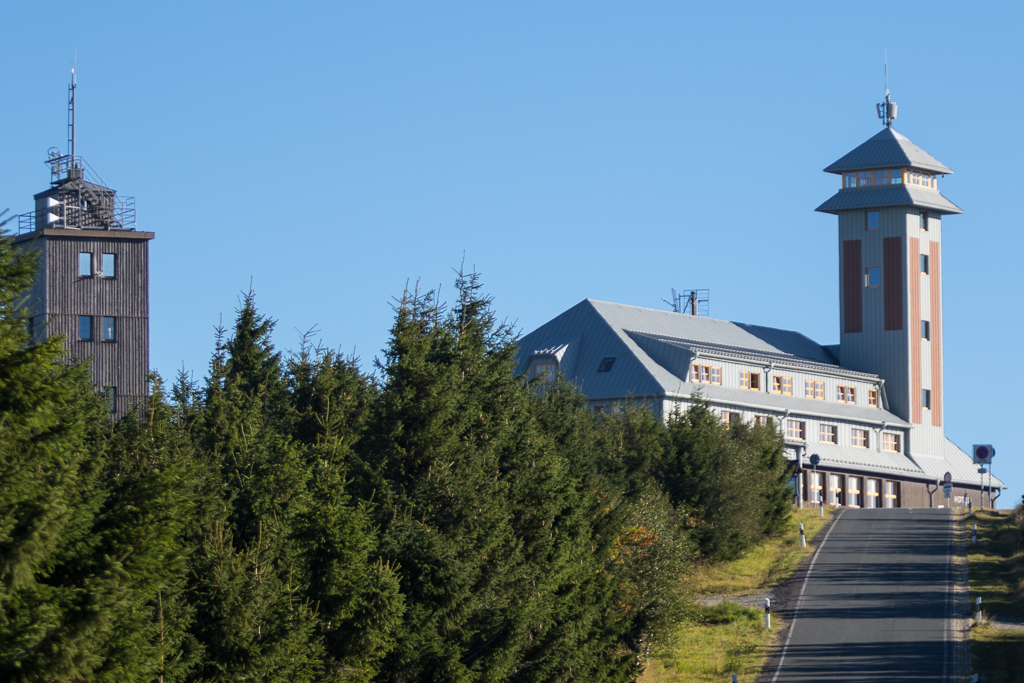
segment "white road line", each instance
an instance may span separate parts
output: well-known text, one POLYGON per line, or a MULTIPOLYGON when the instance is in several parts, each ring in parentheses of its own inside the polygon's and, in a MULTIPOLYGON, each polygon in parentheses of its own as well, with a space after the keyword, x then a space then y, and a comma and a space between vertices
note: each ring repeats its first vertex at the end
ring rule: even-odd
POLYGON ((824 546, 846 508, 842 508, 834 517, 831 525, 828 531, 813 555, 804 578, 794 611, 792 620, 789 626, 789 631, 786 638, 775 674, 772 679, 772 683, 776 682, 781 672, 790 640, 794 631, 800 606, 801 601, 803 597, 809 577, 819 554, 824 546))

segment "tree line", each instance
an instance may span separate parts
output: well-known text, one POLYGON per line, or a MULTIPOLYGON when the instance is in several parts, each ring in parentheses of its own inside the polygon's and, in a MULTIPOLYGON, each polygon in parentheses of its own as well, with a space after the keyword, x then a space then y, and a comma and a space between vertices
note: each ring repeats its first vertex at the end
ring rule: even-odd
POLYGON ((182 372, 169 387, 154 375, 149 402, 116 422, 91 385, 88 362, 68 362, 59 337, 33 341, 23 297, 36 272, 36 258, 0 236, 0 679, 11 681, 394 681, 632 681, 685 614, 687 574, 694 562, 731 559, 786 524, 790 497, 781 436, 773 426, 724 425, 703 401, 662 421, 643 405, 602 420, 570 384, 538 385, 516 375, 516 336, 496 315, 475 274, 457 276, 457 300, 445 307, 430 294, 407 293, 397 301, 388 346, 370 374, 353 359, 303 341, 297 353, 280 353, 272 344, 273 321, 259 312, 251 293, 242 299, 233 328, 219 331, 205 379, 194 383, 182 372))

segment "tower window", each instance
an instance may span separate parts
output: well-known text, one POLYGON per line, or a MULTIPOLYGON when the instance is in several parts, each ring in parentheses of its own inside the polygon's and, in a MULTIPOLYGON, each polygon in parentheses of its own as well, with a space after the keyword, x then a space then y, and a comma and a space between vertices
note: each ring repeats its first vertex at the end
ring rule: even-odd
POLYGON ((866 214, 866 230, 876 230, 880 228, 880 211, 868 211, 866 214))
POLYGON ((851 188, 856 187, 856 173, 850 172, 845 174, 845 188, 851 188))
POLYGON ((931 391, 927 389, 922 389, 922 408, 930 410, 931 408, 931 391))
POLYGON ((91 253, 87 252, 81 252, 79 255, 79 277, 91 277, 93 274, 93 258, 91 253))
POLYGON ((102 340, 106 342, 112 342, 116 340, 115 329, 115 317, 103 317, 101 327, 102 340))
POLYGON ((922 319, 921 324, 921 338, 924 340, 930 340, 930 322, 922 319))
POLYGON ((877 185, 885 184, 889 184, 890 180, 890 170, 876 170, 874 173, 874 184, 877 185))
POLYGON ((607 357, 602 360, 597 371, 601 373, 610 371, 615 361, 615 357, 607 357))
POLYGON ((903 169, 894 169, 892 173, 892 178, 891 180, 892 184, 903 184, 903 169))
POLYGON ((116 277, 115 268, 115 254, 109 253, 103 253, 101 265, 102 271, 101 273, 104 278, 112 278, 116 277))
POLYGON ((91 316, 78 316, 79 339, 85 341, 92 341, 92 320, 91 316))
POLYGON ((920 254, 920 272, 924 274, 929 274, 929 256, 926 254, 920 254))
POLYGON ((877 267, 870 267, 865 269, 865 287, 873 288, 876 287, 880 287, 881 283, 881 268, 877 267))

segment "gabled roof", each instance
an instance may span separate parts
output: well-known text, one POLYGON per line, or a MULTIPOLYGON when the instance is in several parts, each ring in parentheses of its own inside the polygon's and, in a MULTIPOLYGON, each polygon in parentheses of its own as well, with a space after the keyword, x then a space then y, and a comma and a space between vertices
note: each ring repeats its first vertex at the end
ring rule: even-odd
POLYGON ((857 188, 845 188, 838 191, 834 196, 818 207, 816 211, 836 214, 842 211, 858 209, 870 209, 894 206, 913 206, 943 214, 958 214, 964 212, 937 191, 906 185, 888 185, 857 188))
POLYGON ((795 366, 812 372, 826 372, 861 381, 877 381, 879 376, 841 368, 828 351, 802 334, 796 332, 588 299, 555 318, 520 340, 519 371, 524 372, 531 357, 551 355, 553 350, 568 345, 566 356, 573 356, 573 368, 563 365, 562 370, 592 400, 620 399, 624 397, 687 397, 699 391, 711 399, 738 405, 744 402, 755 403, 768 409, 790 410, 903 426, 907 424, 896 416, 880 409, 701 384, 693 384, 685 381, 694 356, 729 357, 754 363, 795 366), (615 357, 611 371, 599 372, 603 358, 615 357))
POLYGON ((889 126, 829 166, 823 171, 838 174, 848 171, 898 167, 911 167, 940 174, 953 174, 952 170, 889 126))

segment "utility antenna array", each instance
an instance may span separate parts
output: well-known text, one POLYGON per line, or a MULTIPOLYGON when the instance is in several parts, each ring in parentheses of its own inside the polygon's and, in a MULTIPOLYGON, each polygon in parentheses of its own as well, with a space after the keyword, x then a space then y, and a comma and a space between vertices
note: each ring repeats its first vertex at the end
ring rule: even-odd
POLYGON ((68 139, 69 155, 73 164, 76 157, 76 130, 75 117, 76 109, 75 104, 77 55, 71 70, 71 80, 69 84, 68 107, 68 139))
POLYGON ((876 105, 878 116, 884 123, 885 127, 891 127, 893 122, 897 117, 898 105, 891 101, 888 84, 887 61, 887 52, 886 50, 884 67, 885 79, 885 101, 876 105))
POLYGON ((672 300, 670 301, 663 298, 662 301, 672 306, 674 312, 697 316, 706 317, 710 317, 710 295, 708 289, 701 289, 685 290, 679 293, 673 288, 672 291, 672 300))

